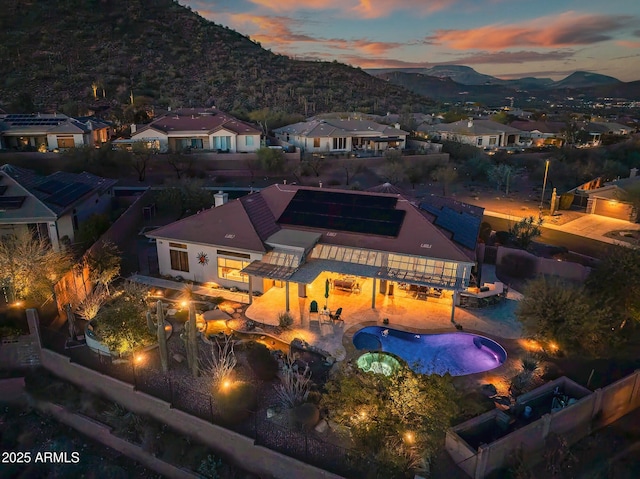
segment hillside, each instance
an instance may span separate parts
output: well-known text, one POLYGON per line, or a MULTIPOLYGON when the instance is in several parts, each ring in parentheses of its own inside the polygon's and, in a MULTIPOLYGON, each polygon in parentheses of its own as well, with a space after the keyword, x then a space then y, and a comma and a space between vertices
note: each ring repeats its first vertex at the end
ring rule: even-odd
POLYGON ((128 103, 131 90, 140 103, 146 96, 156 106, 187 106, 215 105, 223 110, 248 111, 268 107, 278 110, 308 114, 334 110, 383 113, 409 108, 419 112, 432 104, 431 100, 371 76, 361 70, 337 63, 295 61, 268 51, 242 34, 208 21, 172 0, 3 0, 0 12, 0 104, 6 109, 72 109, 95 103, 115 105, 128 103), (92 84, 97 87, 95 101, 92 84))

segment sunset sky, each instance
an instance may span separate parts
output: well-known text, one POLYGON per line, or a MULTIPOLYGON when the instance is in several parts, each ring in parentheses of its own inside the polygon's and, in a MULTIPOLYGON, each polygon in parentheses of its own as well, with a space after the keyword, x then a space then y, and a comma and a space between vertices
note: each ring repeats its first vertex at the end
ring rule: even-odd
POLYGON ((234 29, 261 43, 264 48, 299 59, 335 60, 364 68, 409 67, 425 67, 440 64, 467 65, 482 73, 502 78, 515 78, 527 76, 548 77, 558 80, 577 70, 590 71, 616 77, 624 81, 640 80, 640 1, 633 0, 180 0, 205 18, 234 29))

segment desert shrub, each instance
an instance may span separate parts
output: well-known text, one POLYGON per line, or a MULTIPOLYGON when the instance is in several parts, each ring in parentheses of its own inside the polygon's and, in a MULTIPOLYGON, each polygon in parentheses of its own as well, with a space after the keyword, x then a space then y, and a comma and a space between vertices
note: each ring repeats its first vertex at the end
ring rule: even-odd
POLYGON ((221 420, 228 423, 236 423, 241 421, 250 415, 251 411, 255 410, 257 402, 255 387, 252 384, 244 382, 235 382, 227 388, 217 390, 214 396, 221 420))
POLYGON ((479 233, 479 238, 486 244, 488 244, 489 240, 492 230, 492 226, 487 222, 482 222, 480 226, 479 233))
POLYGON ((278 364, 275 358, 271 354, 270 350, 263 344, 255 342, 251 342, 247 346, 246 354, 249 365, 257 377, 262 380, 270 380, 276 377, 278 370, 278 364))
POLYGON ((502 245, 506 245, 508 244, 510 239, 510 235, 508 231, 497 231, 495 235, 496 242, 502 245))
POLYGON ((306 402, 292 410, 292 417, 296 425, 302 429, 308 430, 314 427, 320 421, 320 413, 318 407, 314 404, 306 402))
POLYGON ((293 323, 293 316, 288 312, 283 312, 279 313, 278 318, 279 326, 284 329, 288 329, 293 323))

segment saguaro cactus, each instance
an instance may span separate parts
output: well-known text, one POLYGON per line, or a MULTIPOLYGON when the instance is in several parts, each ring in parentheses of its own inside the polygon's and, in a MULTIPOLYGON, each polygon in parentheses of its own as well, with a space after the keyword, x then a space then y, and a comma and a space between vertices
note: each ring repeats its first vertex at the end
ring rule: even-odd
POLYGON ((187 333, 187 356, 188 364, 193 376, 197 378, 199 371, 198 354, 197 331, 195 305, 191 302, 189 302, 189 317, 187 333))
POLYGON ((168 360, 168 350, 167 346, 166 333, 164 327, 164 314, 162 302, 161 300, 157 300, 157 332, 158 340, 162 371, 166 373, 169 369, 168 360))

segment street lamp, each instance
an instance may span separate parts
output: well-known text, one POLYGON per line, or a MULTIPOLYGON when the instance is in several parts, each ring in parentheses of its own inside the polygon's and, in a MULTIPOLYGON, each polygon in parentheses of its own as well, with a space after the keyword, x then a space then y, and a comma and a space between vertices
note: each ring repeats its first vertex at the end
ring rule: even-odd
POLYGON ((550 160, 546 160, 545 167, 545 171, 544 176, 542 193, 540 205, 540 212, 542 212, 545 192, 547 179, 549 166, 550 160))

